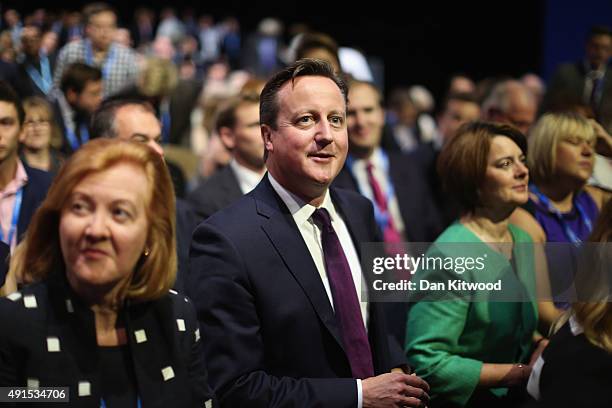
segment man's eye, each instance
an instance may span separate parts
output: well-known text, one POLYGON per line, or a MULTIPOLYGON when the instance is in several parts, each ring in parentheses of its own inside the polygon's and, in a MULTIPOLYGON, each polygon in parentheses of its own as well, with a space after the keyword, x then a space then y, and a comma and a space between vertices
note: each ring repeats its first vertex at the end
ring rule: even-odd
POLYGON ((341 116, 333 116, 330 118, 330 122, 333 126, 340 127, 342 126, 344 122, 344 118, 341 116))
POLYGON ((298 119, 298 123, 303 125, 304 124, 308 124, 312 122, 313 120, 312 116, 303 116, 298 119))

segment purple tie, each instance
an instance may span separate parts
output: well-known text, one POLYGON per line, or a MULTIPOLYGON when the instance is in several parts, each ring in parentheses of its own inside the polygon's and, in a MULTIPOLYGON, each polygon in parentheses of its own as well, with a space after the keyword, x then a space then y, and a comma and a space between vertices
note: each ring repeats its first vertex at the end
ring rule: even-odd
POLYGON ((335 313, 339 324, 344 347, 350 364, 353 377, 363 379, 372 377, 374 373, 371 350, 361 313, 360 305, 350 269, 339 239, 332 226, 330 216, 326 209, 320 208, 313 213, 312 218, 321 228, 322 246, 327 273, 331 288, 335 313))

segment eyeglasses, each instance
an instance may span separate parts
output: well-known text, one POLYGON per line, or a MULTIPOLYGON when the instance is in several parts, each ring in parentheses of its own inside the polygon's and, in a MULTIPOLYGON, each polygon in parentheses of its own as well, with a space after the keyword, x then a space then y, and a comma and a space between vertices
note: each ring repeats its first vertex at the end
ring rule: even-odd
POLYGON ((26 120, 24 123, 24 125, 28 127, 43 126, 47 126, 50 124, 50 120, 46 119, 41 119, 37 120, 26 120))

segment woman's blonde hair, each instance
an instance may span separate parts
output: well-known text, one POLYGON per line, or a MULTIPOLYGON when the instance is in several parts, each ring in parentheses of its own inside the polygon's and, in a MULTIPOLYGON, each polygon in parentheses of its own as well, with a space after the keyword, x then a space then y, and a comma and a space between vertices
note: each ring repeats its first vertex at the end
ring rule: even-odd
POLYGON ((549 113, 544 115, 538 120, 529 133, 528 142, 528 166, 530 170, 530 178, 536 184, 548 182, 554 178, 557 158, 556 155, 558 143, 565 138, 571 137, 575 137, 589 141, 594 140, 596 136, 593 127, 586 118, 576 113, 570 112, 562 113, 549 113))
POLYGON ((590 342, 612 353, 612 300, 610 290, 612 284, 610 270, 610 264, 612 248, 612 199, 605 206, 598 218, 597 223, 590 238, 591 245, 595 243, 600 243, 594 256, 588 256, 593 260, 593 265, 588 264, 585 276, 578 275, 576 279, 587 280, 589 282, 576 282, 581 286, 585 286, 590 289, 589 295, 593 296, 593 300, 576 302, 572 305, 573 313, 583 329, 585 335, 590 342))
POLYGON ((120 163, 130 163, 142 168, 149 182, 150 192, 146 206, 149 226, 146 242, 149 254, 141 257, 126 291, 126 298, 144 301, 158 298, 166 294, 173 284, 176 276, 177 264, 175 228, 175 202, 173 186, 166 166, 161 157, 146 145, 117 139, 99 138, 88 143, 75 152, 60 170, 49 190, 47 196, 32 219, 20 248, 11 259, 11 270, 9 274, 15 276, 28 276, 29 280, 38 281, 43 279, 53 270, 66 270, 60 246, 59 227, 61 213, 75 187, 87 176, 106 170, 120 163))

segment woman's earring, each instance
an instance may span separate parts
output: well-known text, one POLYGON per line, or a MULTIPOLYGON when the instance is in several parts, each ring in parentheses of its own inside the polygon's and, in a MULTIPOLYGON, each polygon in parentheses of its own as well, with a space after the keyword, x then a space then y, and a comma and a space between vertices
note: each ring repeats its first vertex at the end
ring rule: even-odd
POLYGON ((149 247, 145 247, 144 254, 145 257, 148 257, 150 253, 150 251, 149 247))

